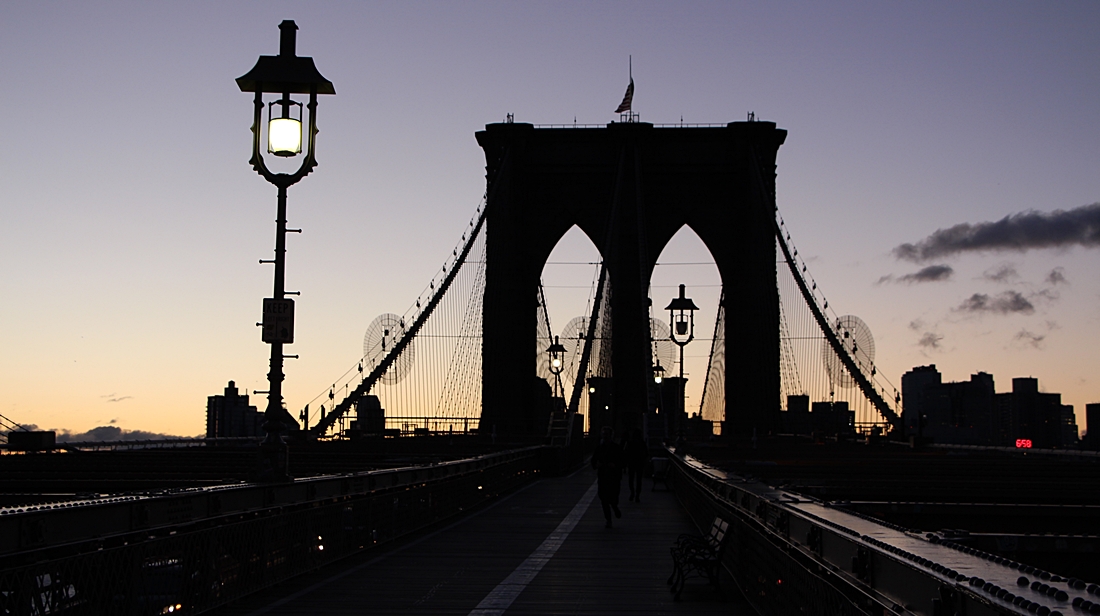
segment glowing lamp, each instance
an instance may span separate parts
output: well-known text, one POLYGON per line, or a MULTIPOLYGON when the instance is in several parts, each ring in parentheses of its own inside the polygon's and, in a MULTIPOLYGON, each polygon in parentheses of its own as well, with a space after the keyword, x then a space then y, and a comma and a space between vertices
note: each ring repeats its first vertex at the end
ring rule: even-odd
POLYGON ((273 56, 260 56, 255 66, 236 81, 240 91, 254 93, 253 148, 251 164, 256 171, 276 185, 289 186, 311 172, 316 165, 315 153, 317 96, 335 94, 334 85, 319 73, 312 57, 296 56, 296 35, 297 27, 292 20, 280 23, 280 54, 273 56), (298 171, 290 174, 276 174, 268 169, 261 155, 261 118, 265 94, 278 95, 277 99, 267 103, 268 119, 267 152, 280 157, 292 157, 304 152, 305 156, 298 171), (294 100, 291 95, 308 96, 308 105, 294 100), (303 113, 304 108, 309 110, 308 127, 303 113))
POLYGON ((555 335, 554 343, 547 349, 550 357, 550 367, 551 371, 554 375, 558 375, 562 372, 563 366, 563 360, 566 350, 563 345, 560 344, 559 337, 555 335))
POLYGON ((281 157, 292 157, 302 152, 302 124, 301 120, 302 104, 294 101, 285 100, 269 103, 268 108, 269 121, 268 126, 268 152, 281 157), (284 107, 282 117, 272 117, 272 107, 277 104, 284 107), (297 107, 298 118, 290 117, 289 111, 292 107, 297 107))
POLYGON ((691 299, 685 297, 685 285, 681 284, 679 288, 679 297, 673 299, 666 308, 670 314, 670 319, 673 331, 673 341, 680 345, 681 343, 676 337, 686 337, 685 344, 693 339, 694 313, 698 308, 691 299))

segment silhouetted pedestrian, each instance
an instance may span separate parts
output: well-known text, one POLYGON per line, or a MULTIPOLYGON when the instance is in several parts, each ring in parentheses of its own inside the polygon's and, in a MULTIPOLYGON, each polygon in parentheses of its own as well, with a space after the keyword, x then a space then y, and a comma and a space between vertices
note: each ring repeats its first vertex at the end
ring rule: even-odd
POLYGON ((607 528, 612 528, 612 510, 617 518, 621 517, 621 512, 618 506, 621 479, 623 472, 623 448, 613 440, 613 431, 611 427, 606 426, 601 429, 601 437, 592 458, 592 466, 597 470, 598 480, 598 495, 601 501, 607 528))
POLYGON ((629 500, 640 503, 640 497, 643 471, 649 459, 648 447, 642 435, 641 430, 636 429, 631 431, 624 448, 624 452, 628 471, 628 486, 630 493, 629 500))

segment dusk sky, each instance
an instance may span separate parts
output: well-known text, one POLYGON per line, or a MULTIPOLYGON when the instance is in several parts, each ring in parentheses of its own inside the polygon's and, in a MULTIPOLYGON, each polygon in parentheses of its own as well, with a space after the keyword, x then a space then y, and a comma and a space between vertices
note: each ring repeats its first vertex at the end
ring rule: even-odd
MULTIPOLYGON (((278 23, 287 18, 298 22, 297 54, 311 56, 338 93, 319 100, 318 169, 289 192, 289 224, 305 231, 288 239, 287 287, 302 292, 284 394, 294 412, 359 360, 365 328, 379 313, 403 313, 449 256, 484 194, 484 158, 473 132, 512 113, 517 122, 607 124, 627 85, 627 56, 633 56, 634 108, 647 123, 721 123, 744 120, 749 111, 790 131, 778 157, 778 204, 793 240, 836 313, 858 315, 875 333, 879 371, 896 385, 909 368, 935 362, 947 380, 964 380, 979 370, 994 374, 998 391, 1009 391, 1012 377, 1030 376, 1074 406, 1083 429, 1085 403, 1100 401, 1100 201, 1100 2, 310 2, 12 2, 0 5, 0 73, 8 144, 0 153, 0 279, 7 294, 0 321, 0 413, 16 422, 79 432, 103 425, 177 435, 203 433, 206 399, 234 379, 243 390, 266 389, 267 349, 254 325, 270 286, 274 230, 276 190, 249 168, 251 99, 233 83, 263 55, 278 53, 278 23)), ((653 281, 654 304, 665 305, 682 281, 701 306, 701 330, 712 328, 719 281, 714 266, 678 266, 712 259, 687 229, 667 249, 653 281)), ((564 287, 589 284, 591 267, 548 265, 545 277, 555 331, 584 311, 584 298, 564 287)), ((596 251, 574 231, 555 251, 552 261, 593 261, 596 251)), ((690 396, 697 396, 705 368, 706 342, 689 347, 690 396)))

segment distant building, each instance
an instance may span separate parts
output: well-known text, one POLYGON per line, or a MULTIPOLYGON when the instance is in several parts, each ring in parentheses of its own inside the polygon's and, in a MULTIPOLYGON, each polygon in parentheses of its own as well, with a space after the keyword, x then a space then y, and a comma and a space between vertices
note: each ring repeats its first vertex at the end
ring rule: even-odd
POLYGON ((1087 448, 1093 450, 1100 450, 1100 403, 1091 403, 1086 405, 1086 434, 1083 445, 1087 448))
POLYGON ((249 405, 249 395, 240 395, 233 381, 229 381, 223 395, 208 396, 207 413, 207 425, 206 434, 207 438, 224 437, 259 436, 265 435, 262 426, 264 418, 263 413, 258 412, 256 407, 249 405))
POLYGON ((855 411, 850 409, 847 401, 822 401, 811 403, 811 423, 815 434, 821 434, 833 436, 855 436, 855 411))
POLYGON ((784 431, 791 434, 804 435, 808 435, 812 433, 813 427, 811 420, 809 395, 787 395, 787 411, 782 414, 784 431))
POLYGON ((1067 434, 1069 425, 1075 433, 1076 429, 1072 406, 1062 405, 1060 393, 1040 393, 1037 379, 1029 377, 1013 378, 1013 389, 1011 393, 997 394, 1001 423, 1001 430, 999 436, 1006 442, 998 443, 1011 446, 1030 441, 1031 447, 1042 448, 1055 448, 1073 444, 1077 442, 1076 433, 1071 437, 1067 434))
POLYGON ((944 383, 934 365, 916 367, 902 376, 903 416, 906 436, 926 438, 941 443, 1055 448, 1073 445, 1077 442, 1075 417, 1072 406, 1062 404, 1060 394, 1039 392, 1037 379, 1029 377, 1014 378, 1012 392, 996 393, 992 375, 981 372, 972 375, 970 381, 944 383))
POLYGON ((787 400, 787 409, 782 414, 783 430, 789 434, 828 436, 853 436, 855 432, 855 412, 849 408, 848 401, 822 401, 811 403, 808 395, 788 395, 787 400))
POLYGON ((992 375, 982 372, 971 375, 970 381, 942 383, 940 374, 934 364, 915 368, 902 376, 903 416, 907 436, 930 438, 934 441, 962 444, 990 444, 994 434, 995 387, 992 375))
POLYGON ((926 401, 926 397, 933 396, 934 388, 941 385, 941 375, 936 368, 934 363, 928 366, 919 366, 904 374, 901 379, 903 402, 903 421, 906 437, 915 436, 921 436, 923 432, 922 417, 923 423, 927 423, 926 413, 934 405, 926 401))

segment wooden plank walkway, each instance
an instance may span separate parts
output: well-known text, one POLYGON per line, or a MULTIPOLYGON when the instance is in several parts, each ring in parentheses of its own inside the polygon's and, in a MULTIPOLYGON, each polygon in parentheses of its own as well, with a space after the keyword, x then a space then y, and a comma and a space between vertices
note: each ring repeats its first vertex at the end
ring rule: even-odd
POLYGON ((606 530, 598 498, 586 507, 583 501, 594 493, 595 472, 587 468, 568 477, 543 479, 438 530, 380 551, 370 551, 241 601, 217 612, 218 616, 385 614, 478 615, 689 614, 702 616, 755 614, 726 575, 718 593, 702 579, 689 580, 680 601, 674 601, 665 582, 672 570, 669 548, 681 532, 698 532, 671 492, 651 491, 647 480, 640 503, 627 502, 625 484, 620 508, 624 516, 606 530))

